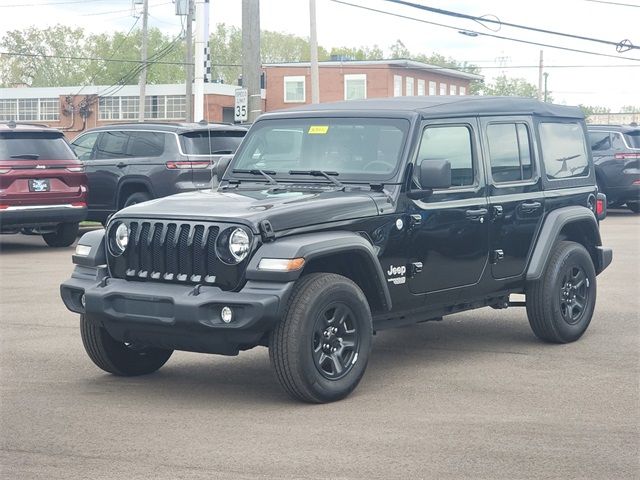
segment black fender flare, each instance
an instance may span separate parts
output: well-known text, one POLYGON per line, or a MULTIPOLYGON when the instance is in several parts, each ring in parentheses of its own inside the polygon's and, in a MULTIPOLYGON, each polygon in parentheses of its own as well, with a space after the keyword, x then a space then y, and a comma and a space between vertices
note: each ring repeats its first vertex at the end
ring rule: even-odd
POLYGON ((124 176, 119 182, 117 187, 116 202, 116 210, 118 210, 118 206, 123 200, 122 195, 123 189, 127 186, 131 184, 143 185, 152 198, 156 198, 153 186, 151 182, 147 177, 141 176, 124 176))
POLYGON ((75 252, 72 256, 72 260, 73 264, 89 267, 97 267, 106 264, 106 256, 105 233, 105 229, 97 229, 86 233, 79 239, 78 244, 79 245, 89 246, 90 248, 88 255, 79 255, 75 252))
MULTIPOLYGON (((574 223, 582 223, 594 237, 596 241, 595 247, 600 247, 602 244, 597 220, 594 212, 586 207, 580 206, 568 206, 551 211, 544 220, 543 225, 537 238, 536 244, 530 259, 526 274, 526 281, 532 281, 539 280, 542 276, 552 249, 558 238, 563 228, 567 225, 574 223)), ((600 265, 595 265, 596 271, 600 270, 600 265)))
POLYGON ((258 249, 249 262, 246 272, 246 280, 286 282, 295 281, 301 276, 304 269, 288 272, 260 271, 258 267, 260 260, 264 258, 304 258, 306 264, 313 260, 326 256, 338 253, 351 253, 359 256, 366 265, 374 279, 382 306, 387 311, 391 310, 392 304, 391 297, 381 265, 378 259, 376 250, 365 238, 353 232, 347 231, 331 231, 296 235, 280 238, 270 243, 265 243, 258 249))

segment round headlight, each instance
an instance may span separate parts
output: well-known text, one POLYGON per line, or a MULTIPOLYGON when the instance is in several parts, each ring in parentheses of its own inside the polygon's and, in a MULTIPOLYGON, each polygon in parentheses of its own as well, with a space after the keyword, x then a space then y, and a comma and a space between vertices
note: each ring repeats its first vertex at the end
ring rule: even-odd
POLYGON ((233 257, 240 263, 248 255, 250 247, 250 242, 248 234, 241 228, 237 228, 233 230, 229 238, 229 250, 233 257))
POLYGON ((119 255, 123 253, 126 249, 128 244, 129 234, 129 228, 124 223, 120 223, 115 230, 113 241, 112 243, 113 247, 113 252, 115 255, 119 255))

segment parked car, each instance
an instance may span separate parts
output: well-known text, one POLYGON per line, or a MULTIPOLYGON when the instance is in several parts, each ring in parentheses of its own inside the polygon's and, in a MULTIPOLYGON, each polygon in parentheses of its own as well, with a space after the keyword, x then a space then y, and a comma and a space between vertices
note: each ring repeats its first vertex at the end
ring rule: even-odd
POLYGON ((77 159, 64 137, 61 131, 41 125, 4 122, 0 124, 0 233, 19 233, 35 235, 41 235, 47 244, 54 247, 63 247, 71 245, 76 239, 79 231, 79 223, 86 218, 87 212, 86 198, 87 190, 87 180, 82 163, 77 159))
POLYGON ((635 213, 640 213, 640 127, 629 125, 588 125, 589 136, 599 190, 606 194, 608 202, 611 206, 626 206, 635 213))
POLYGON ((216 191, 206 190, 173 196, 125 208, 111 218, 106 229, 83 235, 73 258, 77 270, 60 287, 65 306, 81 315, 81 335, 88 356, 99 368, 116 375, 142 375, 160 369, 175 349, 229 355, 261 345, 268 346, 273 369, 284 390, 297 399, 318 403, 339 400, 354 390, 366 370, 374 331, 436 319, 456 312, 489 306, 498 309, 524 305, 534 335, 547 342, 566 343, 579 339, 590 325, 596 302, 596 276, 612 262, 612 250, 602 246, 598 220, 605 216, 603 196, 598 196, 582 110, 521 98, 440 96, 392 98, 313 105, 260 116, 230 162, 221 160, 216 168, 222 179, 216 191), (527 301, 511 301, 510 294, 524 294, 527 301))
POLYGON ((77 137, 72 143, 72 147, 80 160, 84 162, 89 183, 88 207, 90 220, 104 222, 110 214, 124 207, 167 195, 210 187, 212 179, 212 170, 220 156, 234 153, 246 132, 246 128, 225 124, 143 123, 104 126, 89 130, 77 137))

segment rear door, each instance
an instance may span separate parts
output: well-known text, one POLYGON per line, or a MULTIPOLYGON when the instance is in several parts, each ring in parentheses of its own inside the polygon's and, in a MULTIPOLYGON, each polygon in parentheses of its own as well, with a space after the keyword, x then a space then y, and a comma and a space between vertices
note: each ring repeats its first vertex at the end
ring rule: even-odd
POLYGON ((127 148, 129 137, 126 131, 101 131, 98 136, 91 159, 85 161, 89 189, 88 196, 89 210, 114 211, 116 207, 117 188, 121 177, 126 175, 129 165, 128 161, 127 148))
POLYGON ((533 125, 528 117, 483 118, 481 122, 484 139, 485 159, 487 176, 490 216, 490 259, 493 278, 500 279, 522 275, 544 214, 544 200, 539 170, 536 166, 534 144, 532 135, 533 125))

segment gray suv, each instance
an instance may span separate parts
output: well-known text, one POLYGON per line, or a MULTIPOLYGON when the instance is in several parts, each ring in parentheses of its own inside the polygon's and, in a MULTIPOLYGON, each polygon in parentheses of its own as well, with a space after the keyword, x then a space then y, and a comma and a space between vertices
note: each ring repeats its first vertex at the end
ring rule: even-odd
POLYGON ((88 181, 88 219, 104 223, 109 215, 125 207, 155 198, 210 187, 213 168, 221 156, 234 153, 246 133, 247 128, 228 124, 184 123, 136 123, 105 126, 89 130, 78 136, 71 145, 79 159, 85 164, 88 181))

